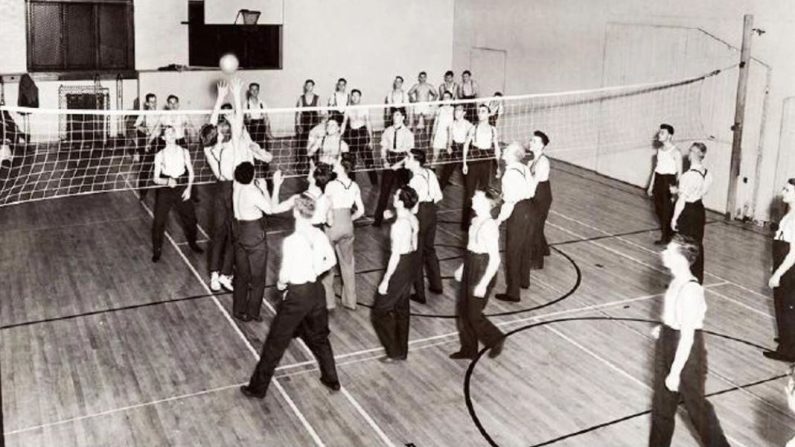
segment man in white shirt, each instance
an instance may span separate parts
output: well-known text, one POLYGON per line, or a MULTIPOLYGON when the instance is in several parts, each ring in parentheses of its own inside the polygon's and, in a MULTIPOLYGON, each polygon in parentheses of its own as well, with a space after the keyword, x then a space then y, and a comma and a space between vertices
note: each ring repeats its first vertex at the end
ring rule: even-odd
POLYGON ((335 254, 325 234, 310 223, 315 210, 315 201, 304 194, 294 201, 293 215, 295 219, 295 231, 283 241, 281 266, 277 288, 284 292, 283 299, 271 324, 260 358, 248 385, 241 386, 241 392, 248 397, 264 399, 276 367, 297 331, 316 358, 321 372, 320 382, 333 391, 340 389, 331 345, 329 339, 328 314, 323 286, 317 278, 336 264, 335 254))
POLYGON ((683 162, 681 152, 673 143, 674 127, 668 124, 661 124, 657 135, 657 139, 660 146, 657 150, 655 164, 650 183, 647 191, 648 195, 653 197, 656 214, 661 226, 661 239, 655 241, 655 245, 663 245, 668 243, 673 233, 670 223, 673 213, 673 197, 678 179, 681 175, 683 162))
POLYGON ((674 275, 663 300, 663 325, 654 328, 653 335, 658 339, 656 348, 654 388, 649 447, 670 447, 673 434, 677 407, 682 400, 696 432, 705 446, 716 447, 725 447, 729 446, 713 407, 705 397, 705 383, 707 372, 707 354, 702 328, 707 307, 703 288, 691 274, 690 267, 698 255, 698 244, 687 236, 675 235, 662 254, 663 265, 674 275))
POLYGON ((374 216, 373 226, 379 227, 383 219, 383 213, 394 190, 408 183, 408 172, 403 166, 403 161, 415 144, 414 135, 404 124, 405 115, 400 108, 395 108, 392 113, 393 125, 383 131, 381 142, 381 158, 385 168, 382 175, 379 197, 374 216))
POLYGON ((511 143, 503 152, 502 157, 506 164, 505 173, 501 178, 503 203, 496 221, 500 224, 506 221, 506 249, 505 264, 506 292, 494 295, 497 299, 510 302, 520 302, 520 288, 524 271, 529 271, 531 241, 535 239, 538 230, 537 219, 531 219, 532 205, 531 201, 536 185, 528 167, 523 162, 525 155, 525 149, 518 143, 511 143))
POLYGON ((425 290, 425 274, 429 281, 429 289, 432 293, 439 294, 443 292, 439 262, 435 248, 435 240, 437 221, 437 205, 443 198, 439 183, 434 172, 426 167, 426 151, 414 149, 406 160, 405 165, 412 175, 409 185, 418 193, 418 205, 417 218, 419 223, 417 255, 418 253, 418 262, 417 274, 414 284, 415 293, 409 299, 421 303, 426 303, 425 290), (422 266, 424 265, 424 275, 422 266))
POLYGON ((334 107, 329 113, 329 118, 338 120, 339 123, 343 123, 345 110, 350 101, 350 97, 346 91, 347 83, 346 78, 340 78, 337 82, 335 91, 328 100, 328 107, 334 107))
POLYGON ((427 102, 436 100, 438 96, 433 86, 427 82, 427 73, 423 71, 418 74, 418 83, 411 87, 408 93, 410 101, 416 103, 423 103, 414 107, 414 122, 412 125, 416 131, 421 131, 426 128, 432 129, 431 122, 433 118, 431 107, 427 102))

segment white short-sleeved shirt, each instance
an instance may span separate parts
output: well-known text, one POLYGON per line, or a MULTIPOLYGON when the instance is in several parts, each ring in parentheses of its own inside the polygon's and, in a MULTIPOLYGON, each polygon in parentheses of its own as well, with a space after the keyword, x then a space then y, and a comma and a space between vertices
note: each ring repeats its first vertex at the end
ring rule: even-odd
POLYGON ((691 169, 686 172, 680 177, 678 186, 680 196, 684 198, 686 202, 695 202, 702 199, 705 194, 708 190, 712 182, 712 176, 706 168, 701 167, 701 170, 691 169))
POLYGON ((703 287, 695 279, 689 278, 687 279, 674 279, 669 286, 664 297, 663 313, 662 320, 665 325, 677 330, 686 329, 690 329, 694 330, 702 328, 707 308, 703 287))
POLYGON ((247 185, 242 184, 235 181, 233 185, 233 210, 235 219, 245 221, 257 220, 263 217, 265 210, 270 208, 270 201, 263 191, 258 188, 253 182, 247 185))
POLYGON ((502 197, 505 202, 518 202, 532 197, 530 189, 530 180, 531 176, 528 167, 521 163, 511 163, 507 165, 501 180, 502 188, 502 197))
POLYGON ((663 175, 674 175, 678 174, 678 167, 681 166, 682 158, 681 152, 679 150, 676 146, 673 146, 669 149, 661 148, 657 150, 655 173, 663 175))
POLYGON ((329 198, 330 205, 332 209, 348 209, 352 208, 361 193, 357 183, 354 181, 349 179, 349 183, 343 183, 343 181, 339 179, 335 179, 327 184, 325 190, 325 196, 329 198))
POLYGON ((327 213, 330 206, 330 202, 326 195, 317 188, 317 190, 308 190, 304 193, 315 200, 315 212, 310 222, 314 225, 321 225, 327 223, 327 213))
POLYGON ((417 192, 420 203, 428 202, 437 203, 442 200, 442 192, 437 177, 430 169, 422 168, 420 172, 413 175, 408 185, 417 192))
POLYGON ((382 135, 381 146, 388 151, 393 152, 407 152, 414 148, 414 135, 406 126, 402 126, 399 128, 395 128, 394 125, 387 128, 382 135))
POLYGON ((299 285, 315 281, 319 275, 323 273, 323 267, 328 259, 332 259, 335 255, 328 238, 322 230, 313 227, 302 233, 294 233, 284 239, 282 249, 282 263, 279 278, 290 284, 299 285), (312 259, 307 259, 308 255, 312 259))

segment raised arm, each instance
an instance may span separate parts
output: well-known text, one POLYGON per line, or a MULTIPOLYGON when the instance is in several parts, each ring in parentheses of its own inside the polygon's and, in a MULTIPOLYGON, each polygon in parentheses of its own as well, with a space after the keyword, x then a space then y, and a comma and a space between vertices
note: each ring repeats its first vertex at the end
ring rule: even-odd
POLYGON ((217 126, 219 118, 220 111, 225 99, 229 92, 229 84, 225 81, 219 81, 217 84, 217 93, 216 102, 214 106, 213 111, 210 118, 210 123, 217 126))

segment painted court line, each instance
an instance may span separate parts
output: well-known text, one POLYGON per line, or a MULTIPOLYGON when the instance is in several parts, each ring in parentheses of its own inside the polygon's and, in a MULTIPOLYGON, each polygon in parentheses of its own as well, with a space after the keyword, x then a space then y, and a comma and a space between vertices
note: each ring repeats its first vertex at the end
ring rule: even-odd
MULTIPOLYGON (((342 387, 343 394, 351 404, 370 426, 387 446, 393 445, 391 441, 368 413, 366 413, 359 403, 342 387)), ((274 380, 274 384, 288 401, 288 403, 302 420, 319 445, 323 445, 323 443, 306 420, 293 401, 288 397, 286 392, 278 381, 274 380)), ((248 340, 231 318, 224 308, 219 304, 214 296, 213 298, 231 323, 237 330, 239 334, 253 352, 257 359, 260 358, 248 340)), ((204 287, 210 292, 209 286, 206 283, 196 271, 180 250, 180 253, 204 287)), ((313 358, 315 357, 303 340, 300 337, 298 340, 301 347, 313 358)), ((275 308, 263 297, 262 303, 275 315, 277 313, 275 308)), ((207 234, 201 226, 197 224, 198 229, 208 238, 207 234)))
MULTIPOLYGON (((315 430, 300 411, 281 385, 276 381, 274 385, 279 393, 284 398, 288 405, 301 422, 314 441, 317 446, 325 447, 325 445, 315 430)), ((216 296, 212 296, 212 300, 219 309, 224 317, 251 353, 254 358, 258 360, 259 356, 257 352, 252 345, 232 319, 228 312, 220 303, 216 296)), ((193 274, 206 290, 208 294, 212 294, 210 288, 179 247, 168 232, 165 236, 175 249, 193 274)), ((153 219, 154 215, 150 208, 143 202, 139 202, 145 210, 153 219)), ((198 226, 199 230, 207 236, 202 228, 198 226)), ((137 196, 137 191, 131 190, 137 196)))

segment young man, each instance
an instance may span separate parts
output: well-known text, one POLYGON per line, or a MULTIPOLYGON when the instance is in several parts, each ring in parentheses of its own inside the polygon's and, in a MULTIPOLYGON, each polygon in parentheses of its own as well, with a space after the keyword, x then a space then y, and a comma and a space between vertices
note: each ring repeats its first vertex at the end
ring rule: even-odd
POLYGON ((459 94, 458 85, 454 79, 454 72, 449 70, 444 73, 444 79, 443 83, 439 85, 438 94, 439 92, 439 97, 443 97, 444 92, 449 92, 452 96, 452 100, 458 99, 458 92, 459 94))
POLYGON ((250 83, 248 90, 245 105, 246 112, 245 116, 246 122, 246 127, 254 142, 260 145, 260 147, 266 150, 268 149, 268 141, 273 139, 268 114, 263 111, 267 109, 267 105, 259 98, 260 86, 258 83, 250 83))
MULTIPOLYGON (((550 255, 550 249, 544 233, 545 225, 552 203, 552 194, 549 180, 551 168, 549 159, 544 152, 550 141, 549 137, 542 131, 536 129, 530 142, 533 159, 528 165, 531 173, 537 184, 532 199, 534 213, 530 217, 535 220, 534 224, 536 229, 534 240, 529 241, 531 248, 531 257, 530 268, 540 270, 544 265, 544 257, 550 255)), ((529 270, 526 276, 529 286, 529 270)))
POLYGON ((373 226, 379 227, 383 219, 383 213, 394 188, 408 184, 408 173, 403 167, 403 161, 415 144, 413 133, 404 126, 404 115, 400 108, 393 110, 392 116, 393 124, 383 132, 381 142, 381 158, 385 168, 382 174, 379 197, 374 216, 373 226))
MULTIPOLYGON (((463 104, 459 104, 454 107, 453 120, 449 127, 446 155, 441 159, 445 162, 439 168, 439 179, 442 190, 448 186, 450 178, 456 169, 462 169, 463 151, 468 136, 473 126, 470 122, 465 119, 465 110, 463 104)), ((467 215, 466 209, 463 209, 462 215, 467 215)))
POLYGON ((698 243, 699 255, 691 267, 692 274, 703 284, 704 274, 704 264, 703 243, 705 224, 705 210, 702 200, 712 183, 712 176, 702 164, 707 148, 705 144, 696 141, 690 148, 688 157, 690 162, 690 169, 681 176, 678 189, 678 197, 675 205, 671 222, 671 228, 680 234, 691 237, 698 243))
POLYGON ((653 334, 658 339, 656 348, 654 389, 649 447, 670 447, 674 428, 676 411, 681 398, 695 429, 705 446, 720 447, 729 445, 724 435, 714 409, 705 396, 705 383, 707 371, 707 355, 702 328, 707 307, 703 288, 691 274, 690 267, 698 255, 698 244, 686 236, 676 235, 662 253, 662 262, 674 277, 664 296, 662 320, 664 325, 656 327, 653 334))
POLYGON ((429 289, 432 293, 439 294, 443 293, 443 288, 438 257, 435 248, 435 240, 437 220, 437 205, 443 198, 439 184, 434 172, 426 167, 426 156, 425 151, 414 149, 406 159, 405 165, 412 175, 408 185, 418 193, 418 205, 417 218, 419 222, 418 243, 418 265, 417 274, 414 284, 415 293, 410 296, 411 300, 421 303, 426 303, 425 290, 425 277, 422 266, 429 279, 429 289))
MULTIPOLYGON (((496 129, 488 123, 488 115, 489 111, 487 105, 479 105, 478 110, 478 122, 469 132, 463 148, 463 161, 462 172, 465 177, 465 206, 462 224, 462 229, 468 228, 471 214, 471 198, 475 190, 484 189, 488 186, 491 178, 492 168, 501 158, 500 148, 496 129)), ((501 169, 497 166, 497 178, 501 169)))
POLYGON ((389 106, 386 110, 386 122, 390 118, 395 110, 400 110, 408 123, 411 123, 410 109, 407 109, 407 105, 409 104, 410 100, 409 96, 403 89, 404 80, 402 76, 396 76, 393 82, 392 90, 387 95, 384 102, 389 106))
MULTIPOLYGON (((364 166, 367 171, 372 186, 378 185, 378 179, 376 171, 374 168, 373 133, 370 118, 370 111, 366 108, 347 108, 344 115, 344 119, 342 127, 342 135, 351 148, 351 152, 355 164, 359 166, 364 166)), ((350 96, 351 105, 355 106, 361 103, 362 94, 360 90, 353 89, 350 96)), ((356 176, 353 172, 351 177, 355 180, 356 176)))
POLYGON ((198 254, 204 251, 196 244, 197 222, 194 205, 190 198, 194 177, 194 173, 190 155, 188 150, 176 144, 176 131, 171 127, 166 125, 163 129, 163 139, 165 143, 165 147, 154 155, 154 183, 161 187, 156 190, 154 217, 152 232, 153 253, 152 262, 158 262, 161 256, 163 241, 168 215, 172 207, 176 207, 184 233, 191 249, 198 254))
MULTIPOLYGON (((134 155, 134 160, 136 163, 140 162, 140 169, 138 173, 138 188, 140 200, 144 200, 148 192, 147 186, 149 185, 152 174, 154 159, 154 151, 151 146, 152 141, 157 137, 156 128, 159 116, 145 113, 138 116, 134 124, 136 135, 136 151, 134 155)), ((157 99, 156 95, 152 93, 148 93, 145 98, 145 102, 142 110, 149 111, 157 110, 157 99)))
POLYGON ((340 124, 341 116, 335 115, 326 121, 325 131, 322 137, 318 138, 312 139, 308 150, 308 156, 315 161, 325 163, 332 165, 344 154, 349 153, 349 146, 343 139, 340 133, 340 124))
POLYGON ((769 280, 768 285, 773 291, 775 317, 778 337, 776 349, 762 352, 765 357, 775 360, 787 362, 795 362, 795 267, 795 213, 795 178, 790 178, 784 186, 781 192, 781 199, 789 207, 786 215, 780 220, 772 242, 772 260, 773 272, 769 280))
MULTIPOLYGON (((474 100, 478 98, 479 94, 479 87, 476 81, 471 78, 471 73, 469 70, 465 70, 462 74, 462 83, 458 87, 458 91, 457 98, 461 100, 474 100)), ((466 114, 466 118, 471 122, 475 122, 478 112, 478 104, 474 101, 465 104, 466 114)))
POLYGON ((296 173, 305 173, 309 167, 307 154, 308 142, 311 130, 321 122, 320 115, 317 110, 303 111, 299 109, 303 108, 316 107, 320 105, 320 101, 319 96, 313 93, 315 82, 311 79, 307 79, 304 84, 303 93, 297 100, 296 107, 299 108, 295 115, 296 142, 293 148, 295 158, 297 165, 296 173))
POLYGON ((520 302, 520 287, 523 281, 523 271, 529 271, 530 255, 530 241, 534 240, 538 225, 533 225, 531 200, 536 186, 535 180, 531 174, 529 169, 523 162, 525 155, 525 149, 517 143, 511 143, 504 151, 502 155, 506 165, 504 174, 501 179, 503 204, 496 220, 498 225, 507 221, 506 234, 506 267, 505 271, 506 285, 506 292, 495 296, 498 300, 513 302, 520 302))
POLYGON ((391 253, 385 273, 380 284, 371 315, 374 329, 386 352, 386 356, 381 360, 387 363, 407 359, 410 311, 409 297, 418 266, 415 253, 417 249, 419 224, 412 211, 417 202, 417 194, 410 186, 402 186, 394 195, 394 204, 396 211, 396 219, 390 231, 390 241, 391 253))
POLYGON ((657 136, 657 140, 660 146, 657 150, 655 165, 647 192, 649 196, 653 197, 656 213, 661 226, 661 238, 654 243, 658 245, 668 244, 673 233, 670 225, 673 212, 673 196, 678 179, 682 172, 682 156, 678 148, 673 144, 672 139, 675 130, 670 124, 661 124, 657 136))
POLYGON ((328 101, 328 107, 334 107, 329 114, 331 119, 337 119, 340 123, 343 121, 346 108, 350 101, 350 97, 346 91, 347 81, 343 77, 337 80, 335 91, 328 101))
POLYGON ((410 101, 416 103, 424 103, 419 105, 415 106, 414 112, 415 122, 412 123, 412 127, 417 131, 423 131, 426 127, 431 128, 431 122, 433 118, 431 107, 427 102, 436 100, 438 96, 433 86, 427 82, 427 75, 424 71, 419 73, 418 79, 418 83, 411 87, 408 93, 410 101))
POLYGON ((334 252, 325 234, 311 224, 315 202, 307 196, 301 196, 294 201, 293 215, 295 219, 295 231, 283 241, 282 260, 277 287, 284 294, 265 341, 259 361, 248 384, 241 387, 241 392, 248 397, 264 399, 276 367, 296 332, 302 338, 317 360, 321 373, 320 382, 335 392, 340 389, 332 348, 329 339, 328 314, 323 287, 318 278, 336 264, 334 252))
POLYGON ((459 297, 457 301, 456 320, 461 345, 460 350, 450 355, 451 359, 472 359, 477 355, 479 342, 490 348, 489 357, 494 358, 500 354, 503 348, 504 334, 482 314, 494 285, 496 274, 500 264, 499 241, 499 225, 492 217, 493 199, 483 191, 476 191, 472 200, 472 205, 475 215, 472 226, 468 229, 467 250, 462 265, 456 270, 454 276, 461 284, 459 297))

